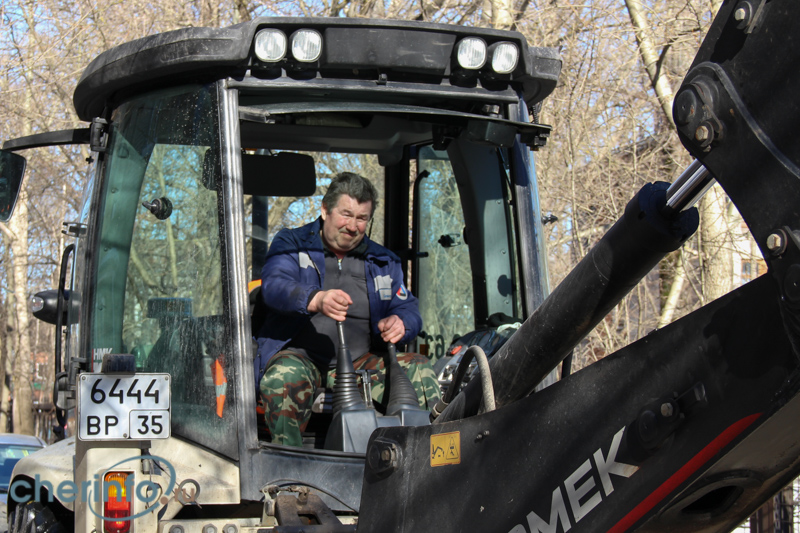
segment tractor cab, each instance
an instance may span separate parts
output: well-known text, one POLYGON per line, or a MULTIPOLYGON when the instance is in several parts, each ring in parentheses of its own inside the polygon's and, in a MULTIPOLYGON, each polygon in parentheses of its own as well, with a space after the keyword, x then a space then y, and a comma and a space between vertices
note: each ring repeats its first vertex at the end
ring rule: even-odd
MULTIPOLYGON (((277 231, 314 221, 331 176, 346 170, 371 179, 381 196, 367 235, 403 259, 407 285, 419 300, 424 330, 406 350, 422 353, 441 369, 452 341, 491 324, 524 320, 545 297, 547 282, 535 172, 529 152, 544 144, 550 128, 532 121, 543 98, 554 88, 561 62, 554 50, 529 47, 518 33, 428 24, 338 19, 261 19, 222 30, 187 29, 129 43, 102 54, 85 70, 73 98, 80 118, 92 124, 86 129, 6 141, 2 160, 20 176, 23 163, 15 151, 44 144, 88 143, 96 154, 78 220, 67 229, 75 239, 66 286, 41 298, 40 317, 69 329, 63 353, 57 354, 59 408, 70 410, 77 422, 76 481, 114 464, 106 448, 137 453, 144 449, 171 462, 180 476, 198 482, 198 504, 211 507, 263 501, 268 487, 306 486, 336 513, 358 513, 368 432, 360 450, 325 448, 325 412, 301 449, 273 444, 259 423, 253 364, 256 353, 254 337, 269 303, 259 299, 258 284, 268 248, 277 231), (197 473, 197 456, 231 475, 222 484, 197 473)), ((169 504, 161 521, 203 515, 202 508, 169 504)), ((89 531, 95 517, 82 515, 75 524, 89 531)))

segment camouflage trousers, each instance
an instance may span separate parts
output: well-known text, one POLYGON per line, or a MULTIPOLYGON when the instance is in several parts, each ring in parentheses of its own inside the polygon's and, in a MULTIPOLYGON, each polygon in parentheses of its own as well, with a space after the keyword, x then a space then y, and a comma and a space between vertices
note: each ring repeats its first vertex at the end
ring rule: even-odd
MULTIPOLYGON (((304 355, 285 349, 271 358, 259 385, 264 404, 266 422, 272 436, 272 442, 292 446, 302 446, 302 434, 309 422, 316 389, 323 387, 333 389, 336 373, 334 369, 325 373, 304 355)), ((406 372, 413 385, 421 407, 430 410, 438 401, 441 395, 437 377, 428 358, 417 353, 398 353, 397 358, 400 365, 406 372)), ((385 408, 384 398, 385 384, 384 355, 368 353, 353 361, 355 370, 378 370, 372 374, 371 393, 374 402, 385 408)))

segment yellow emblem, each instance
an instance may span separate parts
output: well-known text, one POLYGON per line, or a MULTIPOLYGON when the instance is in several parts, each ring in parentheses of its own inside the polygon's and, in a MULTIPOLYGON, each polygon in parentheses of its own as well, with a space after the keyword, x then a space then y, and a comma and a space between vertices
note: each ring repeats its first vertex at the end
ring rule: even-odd
POLYGON ((432 467, 447 465, 460 464, 461 460, 460 445, 460 432, 452 432, 433 435, 430 438, 430 463, 432 467))

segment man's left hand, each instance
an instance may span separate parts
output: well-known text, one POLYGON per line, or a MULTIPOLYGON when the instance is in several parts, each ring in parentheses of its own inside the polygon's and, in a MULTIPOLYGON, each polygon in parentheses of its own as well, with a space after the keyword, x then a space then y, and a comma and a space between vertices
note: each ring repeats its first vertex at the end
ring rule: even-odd
POLYGON ((382 319, 378 322, 377 326, 381 334, 382 339, 386 342, 396 343, 402 339, 405 333, 405 327, 401 318, 396 315, 392 315, 382 319))

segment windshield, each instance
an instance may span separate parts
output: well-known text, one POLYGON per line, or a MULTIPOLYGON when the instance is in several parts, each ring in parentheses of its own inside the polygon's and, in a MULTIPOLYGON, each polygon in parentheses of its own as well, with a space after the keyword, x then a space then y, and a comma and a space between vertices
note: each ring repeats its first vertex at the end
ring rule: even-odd
POLYGON ((224 306, 220 241, 221 227, 217 141, 219 137, 214 86, 158 92, 128 103, 115 110, 102 198, 93 318, 92 351, 96 372, 105 353, 133 353, 136 357, 137 372, 169 372, 172 392, 172 432, 234 457, 237 449, 230 366, 230 341, 222 320, 224 306))

